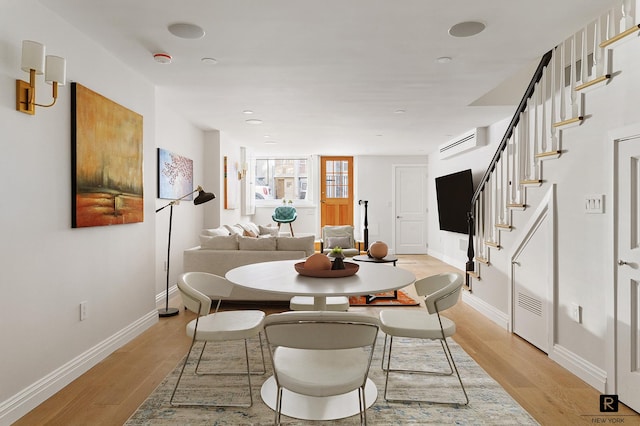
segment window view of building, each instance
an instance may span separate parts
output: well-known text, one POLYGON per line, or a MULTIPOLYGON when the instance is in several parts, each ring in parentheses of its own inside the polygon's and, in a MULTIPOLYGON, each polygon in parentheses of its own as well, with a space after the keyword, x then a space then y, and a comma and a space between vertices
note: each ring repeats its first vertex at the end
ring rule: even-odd
POLYGON ((255 198, 259 200, 266 200, 270 199, 279 200, 306 200, 307 196, 308 174, 308 163, 307 159, 287 159, 265 158, 258 158, 255 162, 256 167, 255 174, 255 198))

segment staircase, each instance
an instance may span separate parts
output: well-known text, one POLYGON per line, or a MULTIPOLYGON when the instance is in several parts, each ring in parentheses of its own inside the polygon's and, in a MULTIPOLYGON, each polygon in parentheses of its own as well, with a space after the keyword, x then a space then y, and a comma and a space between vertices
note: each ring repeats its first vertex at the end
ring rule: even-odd
POLYGON ((568 128, 588 124, 588 113, 585 109, 588 93, 594 90, 606 90, 606 86, 616 78, 612 70, 615 47, 638 34, 640 24, 635 24, 635 6, 631 0, 621 0, 619 8, 609 10, 575 33, 543 56, 507 129, 496 151, 473 196, 469 213, 469 239, 466 267, 466 283, 468 290, 472 292, 472 281, 481 279, 482 268, 491 267, 490 254, 492 250, 502 250, 500 233, 512 231, 512 216, 527 208, 527 192, 551 183, 543 178, 543 162, 559 159, 565 152, 562 147, 562 132, 568 128))

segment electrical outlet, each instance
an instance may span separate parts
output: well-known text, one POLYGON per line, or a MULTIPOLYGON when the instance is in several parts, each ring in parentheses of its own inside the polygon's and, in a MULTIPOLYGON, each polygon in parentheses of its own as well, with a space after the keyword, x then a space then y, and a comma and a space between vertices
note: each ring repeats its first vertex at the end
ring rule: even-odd
POLYGON ((80 302, 80 321, 83 321, 87 319, 87 301, 84 301, 80 302))
POLYGON ((581 323, 581 310, 582 310, 581 306, 576 303, 572 303, 571 309, 572 308, 571 312, 572 318, 575 322, 580 323, 581 323))

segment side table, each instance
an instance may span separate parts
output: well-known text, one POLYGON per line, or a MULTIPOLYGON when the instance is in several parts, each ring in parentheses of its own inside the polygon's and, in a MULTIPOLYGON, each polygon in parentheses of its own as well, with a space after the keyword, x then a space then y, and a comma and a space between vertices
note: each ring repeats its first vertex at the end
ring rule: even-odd
MULTIPOLYGON (((359 255, 352 257, 353 261, 376 263, 392 263, 395 268, 398 259, 395 255, 388 255, 381 259, 371 257, 365 254, 366 255, 359 255)), ((387 296, 367 295, 365 298, 365 303, 369 304, 376 299, 384 299, 393 300, 397 299, 397 290, 394 290, 393 296, 387 296)))

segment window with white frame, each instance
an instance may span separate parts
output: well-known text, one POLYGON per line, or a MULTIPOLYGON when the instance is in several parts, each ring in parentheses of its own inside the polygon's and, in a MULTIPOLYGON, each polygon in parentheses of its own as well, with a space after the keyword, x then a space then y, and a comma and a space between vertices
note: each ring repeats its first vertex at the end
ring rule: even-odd
POLYGON ((311 162, 306 158, 255 158, 255 192, 256 204, 260 204, 265 200, 275 200, 286 203, 299 201, 308 199, 308 193, 310 174, 309 166, 311 162))

